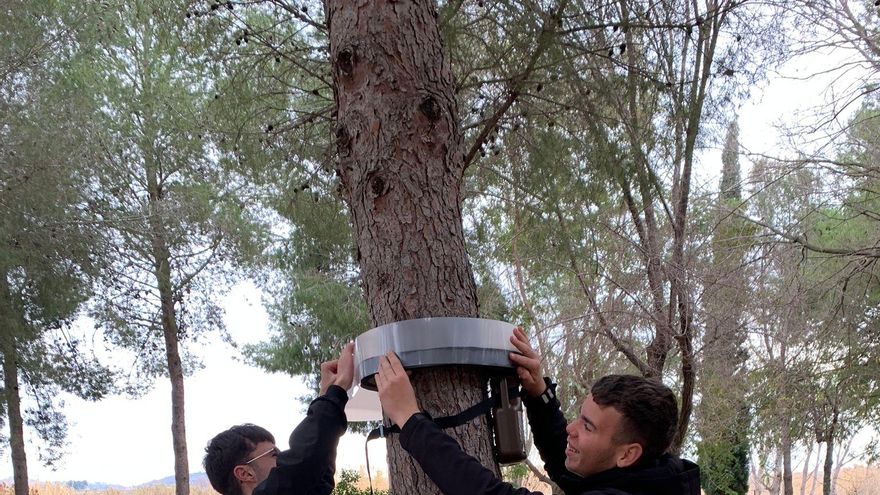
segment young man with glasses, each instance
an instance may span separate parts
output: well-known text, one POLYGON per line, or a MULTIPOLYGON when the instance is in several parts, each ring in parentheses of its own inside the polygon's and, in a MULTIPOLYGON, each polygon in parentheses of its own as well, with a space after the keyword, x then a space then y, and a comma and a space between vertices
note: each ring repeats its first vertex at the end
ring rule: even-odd
POLYGON ((289 440, 290 450, 282 451, 276 447, 274 437, 265 428, 250 424, 237 425, 219 434, 209 442, 203 463, 210 482, 214 489, 224 495, 329 495, 333 489, 337 443, 347 426, 344 408, 348 399, 346 390, 351 387, 354 372, 353 357, 353 342, 344 347, 339 359, 321 364, 320 395, 310 405, 306 417, 291 434, 289 440))

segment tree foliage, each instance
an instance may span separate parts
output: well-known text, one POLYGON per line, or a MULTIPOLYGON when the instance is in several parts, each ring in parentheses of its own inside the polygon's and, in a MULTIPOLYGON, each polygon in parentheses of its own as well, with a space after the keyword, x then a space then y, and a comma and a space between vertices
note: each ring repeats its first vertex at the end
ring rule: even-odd
POLYGON ((91 150, 83 144, 92 126, 78 113, 84 100, 61 82, 73 56, 63 47, 77 38, 76 22, 82 20, 52 1, 12 2, 5 7, 0 27, 0 177, 0 346, 4 380, 0 418, 9 424, 9 440, 17 494, 27 494, 28 483, 25 435, 34 435, 40 439, 40 461, 54 466, 65 452, 67 425, 60 394, 62 390, 90 400, 100 399, 113 390, 114 372, 96 359, 89 338, 72 325, 97 287, 104 245, 102 233, 87 215, 88 187, 94 173, 91 150))

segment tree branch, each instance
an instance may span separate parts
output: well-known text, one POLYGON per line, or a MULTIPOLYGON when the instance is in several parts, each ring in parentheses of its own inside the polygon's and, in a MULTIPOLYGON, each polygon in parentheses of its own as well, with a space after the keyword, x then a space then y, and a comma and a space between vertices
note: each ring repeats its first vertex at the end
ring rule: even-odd
POLYGON ((795 235, 787 233, 777 228, 766 222, 738 213, 734 213, 734 215, 757 225, 763 227, 771 232, 775 235, 784 239, 792 243, 797 244, 808 250, 819 253, 843 256, 857 256, 871 258, 880 258, 880 247, 870 247, 855 249, 842 249, 819 246, 808 241, 804 235, 800 234, 795 235))
POLYGON ((467 169, 492 131, 496 127, 498 122, 521 94, 524 84, 536 69, 537 62, 549 46, 551 38, 559 33, 554 29, 557 25, 557 20, 570 2, 562 1, 554 12, 545 14, 544 19, 535 49, 532 53, 524 71, 512 79, 508 95, 495 111, 472 144, 463 161, 463 168, 467 169))

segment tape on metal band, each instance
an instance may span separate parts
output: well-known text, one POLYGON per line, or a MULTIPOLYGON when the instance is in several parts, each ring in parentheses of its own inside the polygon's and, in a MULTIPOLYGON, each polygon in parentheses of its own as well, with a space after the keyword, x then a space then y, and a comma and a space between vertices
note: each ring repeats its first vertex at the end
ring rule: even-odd
POLYGON ((379 359, 390 350, 395 352, 407 369, 455 365, 477 366, 505 370, 514 368, 508 357, 508 352, 517 352, 509 341, 514 325, 496 320, 471 318, 441 317, 402 321, 377 327, 362 334, 356 338, 355 357, 356 378, 362 387, 375 391, 374 375, 378 370, 379 359))
MULTIPOLYGON (((489 349, 454 348, 444 348, 415 351, 399 352, 398 355, 406 369, 416 369, 450 365, 465 366, 472 366, 490 369, 495 369, 501 372, 512 369, 507 350, 489 349)), ((380 356, 368 359, 358 364, 358 373, 362 378, 360 384, 363 388, 376 391, 375 376, 378 370, 380 356)))
POLYGON ((433 317, 395 322, 372 329, 357 337, 357 351, 365 357, 381 356, 390 348, 401 350, 420 350, 451 347, 493 348, 514 350, 509 341, 514 326, 510 323, 494 320, 475 318, 453 317, 433 317))

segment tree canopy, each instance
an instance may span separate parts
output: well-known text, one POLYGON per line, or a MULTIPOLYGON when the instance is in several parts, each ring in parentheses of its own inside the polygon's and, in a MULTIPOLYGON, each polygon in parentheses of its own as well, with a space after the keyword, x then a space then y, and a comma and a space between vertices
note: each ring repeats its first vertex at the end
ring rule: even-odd
MULTIPOLYGON (((158 376, 170 378, 178 495, 188 493, 183 380, 199 366, 198 344, 228 341, 219 298, 240 280, 254 280, 262 292, 271 321, 271 338, 243 349, 247 361, 266 370, 307 376, 316 390, 319 365, 364 329, 397 319, 447 315, 492 317, 524 325, 560 386, 565 409, 572 411, 598 377, 616 371, 658 378, 675 389, 681 409, 673 451, 698 457, 707 494, 747 493, 751 484, 791 494, 795 469, 822 471, 827 495, 853 438, 876 435, 880 338, 878 305, 880 112, 877 2, 618 1, 609 3, 515 0, 419 1, 355 12, 357 2, 266 0, 9 1, 0 16, 0 317, 4 386, 0 417, 8 426, 18 495, 28 492, 23 438, 29 428, 45 440, 44 464, 59 461, 65 441, 59 390, 96 400, 116 391, 143 392, 158 376), (751 125, 738 112, 777 72, 819 54, 833 63, 805 78, 833 76, 825 95, 804 95, 812 113, 791 120, 775 149, 754 151, 742 140, 751 125), (137 360, 126 382, 76 330, 88 327, 102 346, 130 351, 137 360)), ((415 382, 426 395, 450 378, 468 383, 444 407, 454 409, 479 393, 479 376, 424 375, 415 382)))

